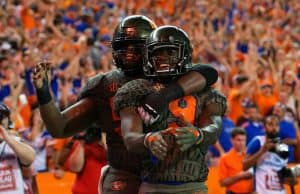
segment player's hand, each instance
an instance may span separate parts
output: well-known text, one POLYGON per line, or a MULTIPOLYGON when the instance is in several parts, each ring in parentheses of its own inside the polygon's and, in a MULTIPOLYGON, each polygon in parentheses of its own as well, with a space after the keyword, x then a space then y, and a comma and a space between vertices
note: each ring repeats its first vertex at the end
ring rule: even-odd
POLYGON ((199 131, 196 127, 178 127, 177 126, 175 135, 176 139, 176 143, 180 146, 180 150, 182 151, 186 151, 187 150, 198 142, 200 138, 200 134, 201 135, 199 131))
POLYGON ((202 134, 200 133, 200 129, 199 129, 192 124, 185 120, 183 116, 181 116, 179 117, 181 124, 182 127, 177 127, 175 131, 176 143, 180 146, 180 150, 182 151, 186 151, 187 150, 194 145, 201 141, 201 138, 202 134))
POLYGON ((42 61, 44 62, 40 62, 34 66, 33 71, 33 82, 36 89, 41 89, 45 87, 48 87, 50 78, 50 67, 51 63, 47 61, 42 61))
POLYGON ((144 141, 145 145, 152 153, 155 156, 159 159, 162 160, 166 157, 167 153, 167 149, 168 145, 167 144, 163 138, 162 135, 162 131, 157 131, 159 132, 153 132, 149 133, 145 136, 145 140, 144 141))

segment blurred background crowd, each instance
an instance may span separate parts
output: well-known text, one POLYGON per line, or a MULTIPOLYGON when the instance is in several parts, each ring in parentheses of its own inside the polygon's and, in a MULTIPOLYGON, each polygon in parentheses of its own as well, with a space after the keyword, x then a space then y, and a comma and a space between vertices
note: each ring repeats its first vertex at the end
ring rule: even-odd
POLYGON ((57 155, 67 140, 56 140, 49 135, 43 125, 37 106, 34 87, 31 79, 33 65, 42 60, 48 60, 52 62, 52 71, 51 89, 58 106, 63 109, 74 103, 78 94, 88 78, 98 73, 104 73, 114 69, 111 53, 110 42, 116 24, 124 17, 134 14, 140 14, 145 15, 154 20, 158 26, 169 24, 183 28, 188 34, 193 45, 193 63, 212 64, 219 72, 219 79, 215 87, 222 91, 228 98, 228 112, 223 120, 223 127, 220 139, 210 150, 207 161, 216 166, 218 158, 231 148, 230 133, 235 126, 243 127, 247 133, 247 144, 254 136, 264 134, 264 128, 261 122, 264 117, 270 114, 277 114, 280 118, 280 138, 289 145, 289 162, 300 161, 297 143, 299 144, 300 106, 300 4, 298 0, 181 0, 51 0, 0 0, 0 101, 4 103, 12 110, 11 117, 15 124, 15 130, 19 132, 23 139, 34 147, 38 156, 33 165, 34 170, 38 172, 57 170, 58 166, 57 155))

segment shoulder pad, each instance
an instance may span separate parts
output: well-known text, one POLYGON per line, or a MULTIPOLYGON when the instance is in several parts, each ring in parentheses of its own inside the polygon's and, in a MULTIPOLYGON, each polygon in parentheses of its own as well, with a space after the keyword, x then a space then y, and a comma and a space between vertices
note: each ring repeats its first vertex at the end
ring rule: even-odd
POLYGON ((87 83, 85 85, 81 90, 80 95, 79 93, 78 100, 79 100, 83 98, 93 96, 95 93, 96 88, 99 86, 104 76, 104 74, 98 74, 88 79, 87 83))
POLYGON ((227 100, 225 96, 219 91, 215 89, 211 88, 207 91, 207 92, 203 100, 204 107, 205 106, 206 106, 212 103, 217 103, 221 105, 222 109, 222 115, 223 117, 227 109, 227 100))
POLYGON ((114 105, 115 115, 119 115, 120 110, 124 109, 123 108, 132 106, 137 107, 135 106, 140 106, 145 96, 153 92, 155 92, 154 88, 152 87, 152 83, 147 80, 143 79, 136 79, 125 84, 120 88, 118 90, 114 97, 114 105))

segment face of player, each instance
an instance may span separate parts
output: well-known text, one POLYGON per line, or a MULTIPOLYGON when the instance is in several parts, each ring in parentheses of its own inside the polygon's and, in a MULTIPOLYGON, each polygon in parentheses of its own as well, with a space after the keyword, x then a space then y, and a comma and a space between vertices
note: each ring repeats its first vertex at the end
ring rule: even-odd
POLYGON ((137 69, 140 66, 142 66, 143 60, 143 44, 141 43, 135 43, 125 42, 121 44, 120 44, 118 49, 117 52, 117 53, 119 60, 127 70, 133 69, 137 69))
POLYGON ((163 47, 154 50, 151 56, 151 61, 155 68, 157 73, 163 73, 174 72, 177 64, 179 63, 179 52, 178 48, 167 47, 163 47))

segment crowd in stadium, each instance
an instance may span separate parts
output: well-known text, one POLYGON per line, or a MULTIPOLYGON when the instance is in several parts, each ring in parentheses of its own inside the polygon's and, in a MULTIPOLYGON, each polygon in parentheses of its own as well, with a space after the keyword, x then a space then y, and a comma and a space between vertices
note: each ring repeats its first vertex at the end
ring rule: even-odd
MULTIPOLYGON (((7 1, 0 1, 0 102, 5 104, 11 111, 10 115, 14 125, 13 129, 23 140, 34 148, 36 157, 29 170, 29 179, 42 172, 50 171, 58 178, 62 176, 64 170, 81 174, 87 166, 79 168, 72 161, 77 160, 84 148, 73 145, 80 145, 80 141, 90 141, 90 136, 79 134, 71 138, 55 139, 47 132, 40 115, 34 86, 32 80, 32 72, 34 65, 43 60, 51 61, 51 91, 57 106, 62 110, 75 102, 82 87, 89 78, 99 73, 105 73, 116 68, 113 62, 110 43, 115 27, 122 18, 136 13, 149 17, 158 25, 175 25, 187 31, 193 47, 193 63, 200 63, 212 65, 219 72, 219 78, 214 87, 224 93, 228 102, 228 107, 218 142, 209 148, 206 161, 212 166, 220 165, 220 177, 226 178, 226 175, 236 172, 226 172, 226 162, 241 160, 234 158, 228 158, 227 154, 235 147, 235 137, 245 136, 244 152, 255 154, 253 146, 247 150, 247 145, 258 136, 264 135, 267 123, 262 121, 271 115, 277 115, 280 141, 288 145, 288 163, 300 163, 300 35, 300 4, 298 0, 234 0, 230 1, 222 0, 75 0, 17 0, 7 1)), ((98 169, 95 173, 100 174, 101 166, 106 165, 105 148, 105 138, 93 130, 92 135, 100 137, 96 139, 99 149, 92 146, 84 149, 88 156, 98 161, 98 169)), ((252 180, 253 176, 247 171, 235 180, 252 180)), ((237 189, 253 188, 249 183, 236 185, 237 189)), ((81 175, 90 180, 91 169, 81 175)), ((81 186, 73 187, 74 193, 80 193, 81 186)), ((220 181, 221 185, 227 187, 227 182, 220 181)), ((32 180, 26 182, 32 187, 32 180)), ((238 169, 242 168, 242 159, 238 169)), ((98 181, 95 176, 95 186, 98 181)))

